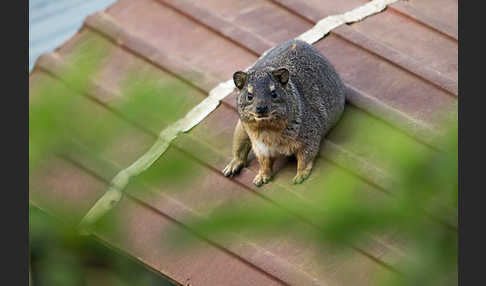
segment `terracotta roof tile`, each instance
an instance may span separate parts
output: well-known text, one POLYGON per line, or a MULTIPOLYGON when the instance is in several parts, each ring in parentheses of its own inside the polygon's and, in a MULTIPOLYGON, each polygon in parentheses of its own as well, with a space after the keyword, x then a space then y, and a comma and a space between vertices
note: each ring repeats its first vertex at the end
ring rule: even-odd
MULTIPOLYGON (((74 210, 78 218, 100 197, 115 174, 135 161, 151 146, 159 131, 172 122, 140 122, 126 116, 111 103, 112 98, 121 97, 120 84, 134 69, 143 74, 154 75, 162 81, 182 81, 190 90, 182 98, 184 112, 199 103, 215 85, 231 77, 233 71, 250 66, 262 52, 284 40, 295 37, 312 27, 316 21, 328 15, 345 12, 368 2, 363 0, 329 1, 307 1, 277 0, 257 1, 244 5, 239 1, 210 0, 196 3, 191 1, 153 0, 128 1, 120 0, 103 12, 90 16, 85 23, 85 27, 60 49, 40 58, 30 78, 30 89, 34 92, 40 79, 46 78, 56 84, 63 83, 62 67, 68 62, 74 49, 83 49, 93 37, 101 39, 111 50, 109 58, 97 75, 82 104, 104 114, 110 114, 126 132, 109 150, 102 150, 95 156, 83 156, 94 148, 87 142, 78 142, 83 149, 51 165, 43 174, 31 176, 31 202, 62 214, 51 201, 62 200, 80 202, 79 209, 74 210), (51 172, 60 164, 65 172, 51 172), (46 185, 56 187, 46 192, 46 185)), ((169 164, 171 159, 186 160, 200 175, 185 184, 144 182, 142 193, 139 185, 128 185, 124 199, 102 219, 124 219, 123 238, 97 229, 95 235, 117 248, 132 255, 150 267, 180 284, 207 285, 271 285, 275 284, 310 285, 362 285, 371 283, 371 272, 391 264, 404 253, 405 244, 391 233, 371 235, 371 243, 367 245, 352 245, 348 257, 340 260, 329 248, 320 253, 313 245, 302 245, 290 235, 271 240, 246 238, 236 245, 194 233, 193 238, 208 247, 191 253, 174 252, 168 244, 160 243, 169 229, 184 228, 184 218, 203 215, 216 207, 237 200, 244 202, 253 198, 263 204, 279 206, 279 196, 266 187, 257 190, 251 182, 256 170, 255 159, 233 181, 219 174, 231 153, 229 142, 237 119, 234 94, 224 99, 222 104, 190 132, 179 136, 153 167, 169 164)), ((391 199, 387 169, 389 165, 387 154, 361 141, 372 142, 373 138, 348 138, 348 131, 360 125, 386 129, 401 135, 412 144, 427 149, 440 147, 430 145, 431 131, 438 120, 434 112, 452 109, 457 102, 457 25, 445 23, 443 18, 457 16, 457 2, 451 0, 439 10, 437 2, 417 1, 397 2, 383 12, 358 23, 340 26, 314 45, 334 64, 348 88, 348 106, 342 121, 328 136, 315 167, 317 176, 309 178, 308 184, 325 183, 327 170, 350 171, 350 179, 358 181, 363 198, 385 202, 391 199)), ((282 160, 277 163, 280 170, 271 184, 279 185, 282 191, 309 203, 305 191, 306 185, 288 187, 295 170, 295 163, 282 160)), ((317 231, 308 217, 301 221, 312 231, 317 231)))

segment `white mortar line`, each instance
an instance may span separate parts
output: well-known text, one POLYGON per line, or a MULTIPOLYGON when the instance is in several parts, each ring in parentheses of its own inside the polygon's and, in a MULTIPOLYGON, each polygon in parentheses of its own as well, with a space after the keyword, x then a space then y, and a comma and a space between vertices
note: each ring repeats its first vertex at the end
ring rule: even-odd
MULTIPOLYGON (((182 132, 184 133, 190 130, 217 108, 221 101, 233 91, 235 87, 232 79, 219 84, 211 90, 206 98, 188 112, 185 116, 163 130, 159 134, 159 138, 148 151, 128 167, 120 171, 113 179, 108 190, 93 206, 87 213, 82 220, 80 224, 81 233, 85 233, 86 228, 95 222, 118 203, 122 197, 122 192, 128 183, 130 178, 141 173, 150 167, 167 149, 172 141, 182 132)), ((333 29, 343 24, 355 22, 382 11, 389 5, 400 0, 373 0, 373 1, 342 14, 329 16, 321 20, 312 28, 296 38, 312 44, 320 40, 333 29)), ((260 56, 261 59, 270 49, 260 56)))
POLYGON ((343 24, 351 23, 359 21, 367 17, 375 14, 380 12, 385 9, 387 5, 394 4, 392 3, 396 2, 400 0, 374 0, 370 2, 345 13, 336 15, 332 15, 325 18, 317 22, 314 27, 302 34, 296 38, 304 41, 310 44, 312 44, 320 40, 332 30, 337 27, 343 24))

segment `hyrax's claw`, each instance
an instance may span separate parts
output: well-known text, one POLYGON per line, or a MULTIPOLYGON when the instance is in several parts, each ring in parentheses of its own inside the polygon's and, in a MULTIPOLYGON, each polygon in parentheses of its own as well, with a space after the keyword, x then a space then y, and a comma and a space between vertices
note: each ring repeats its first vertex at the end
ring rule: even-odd
POLYGON ((271 177, 270 176, 259 173, 254 179, 253 182, 258 187, 264 184, 265 184, 270 181, 271 177))
POLYGON ((241 161, 236 159, 234 159, 223 169, 222 173, 223 171, 224 176, 228 177, 231 176, 238 174, 244 165, 245 164, 241 161))
POLYGON ((293 184, 299 184, 303 182, 306 178, 302 175, 299 174, 297 175, 293 178, 293 184))
POLYGON ((293 184, 299 184, 303 182, 304 180, 308 178, 312 170, 312 168, 308 168, 310 169, 299 172, 301 171, 298 171, 296 175, 293 179, 293 184))

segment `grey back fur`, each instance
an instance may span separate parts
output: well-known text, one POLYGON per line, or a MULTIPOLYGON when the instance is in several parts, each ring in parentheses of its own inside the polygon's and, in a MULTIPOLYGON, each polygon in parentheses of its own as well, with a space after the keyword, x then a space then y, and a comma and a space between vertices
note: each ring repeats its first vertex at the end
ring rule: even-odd
MULTIPOLYGON (((283 134, 296 138, 312 149, 319 148, 320 142, 324 136, 335 124, 339 119, 344 109, 345 101, 345 88, 338 74, 328 60, 311 45, 299 40, 289 40, 273 48, 260 59, 247 72, 249 82, 258 82, 258 78, 265 78, 262 82, 266 82, 270 80, 276 81, 271 72, 285 67, 290 73, 289 79, 285 87, 287 115, 288 125, 283 134)), ((243 104, 242 95, 238 99, 238 110, 241 114, 240 106, 243 104)), ((266 88, 265 84, 260 85, 256 84, 255 89, 266 88)))

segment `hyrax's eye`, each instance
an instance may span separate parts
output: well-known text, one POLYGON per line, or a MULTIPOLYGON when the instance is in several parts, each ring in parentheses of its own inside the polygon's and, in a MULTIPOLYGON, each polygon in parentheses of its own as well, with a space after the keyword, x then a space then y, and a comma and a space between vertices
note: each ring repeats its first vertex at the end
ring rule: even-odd
POLYGON ((251 101, 253 99, 253 95, 251 93, 247 93, 247 97, 248 101, 251 101))
POLYGON ((277 96, 277 92, 274 90, 272 90, 271 93, 272 98, 276 98, 277 96))

